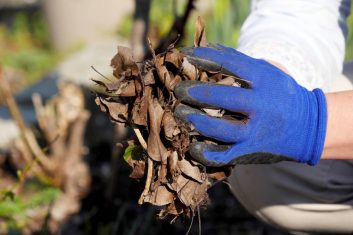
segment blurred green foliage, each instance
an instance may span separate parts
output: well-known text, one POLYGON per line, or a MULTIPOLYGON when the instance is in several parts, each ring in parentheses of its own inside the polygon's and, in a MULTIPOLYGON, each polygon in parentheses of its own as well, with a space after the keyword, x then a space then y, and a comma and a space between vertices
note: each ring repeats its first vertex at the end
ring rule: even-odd
MULTIPOLYGON (((160 38, 167 34, 174 20, 173 11, 173 1, 171 0, 165 1, 151 0, 150 17, 150 37, 156 37, 160 38)), ((123 19, 123 22, 119 26, 118 33, 122 36, 128 38, 131 36, 132 27, 133 23, 133 16, 128 16, 123 19)), ((178 0, 176 5, 177 9, 181 9, 181 7, 185 6, 186 0, 178 0)), ((182 10, 178 11, 176 12, 182 12, 182 10)))
MULTIPOLYGON (((240 28, 245 19, 249 12, 249 1, 239 0, 210 0, 210 10, 203 15, 202 16, 205 22, 206 30, 206 36, 208 41, 212 43, 221 43, 227 46, 236 47, 237 41, 239 36, 240 28)), ((196 15, 189 23, 187 27, 188 37, 186 40, 187 45, 192 45, 193 41, 193 37, 195 29, 196 15)))
POLYGON ((352 60, 353 58, 353 2, 351 5, 351 14, 348 19, 348 34, 346 46, 346 54, 345 59, 348 60, 352 60))
POLYGON ((0 64, 6 68, 22 71, 27 82, 31 83, 37 80, 42 76, 56 64, 60 56, 52 50, 49 45, 49 38, 45 20, 40 12, 37 12, 30 14, 19 12, 14 17, 12 25, 10 27, 0 23, 0 64))
MULTIPOLYGON (((239 36, 241 26, 250 11, 250 0, 211 0, 209 1, 204 1, 210 3, 210 8, 207 12, 203 12, 202 15, 206 25, 206 35, 209 42, 217 43, 218 42, 228 46, 235 47, 239 36)), ((167 33, 174 19, 173 1, 164 1, 152 0, 150 19, 152 35, 149 36, 161 38, 167 33)), ((348 19, 349 34, 347 39, 346 52, 346 60, 353 60, 353 13, 348 19)), ((195 28, 195 23, 198 12, 194 14, 190 18, 186 27, 187 31, 186 36, 182 45, 192 45, 195 28)), ((125 18, 119 29, 119 34, 125 37, 130 37, 130 34, 132 26, 132 16, 125 18)), ((180 1, 176 1, 176 12, 180 15, 183 11, 186 4, 186 0, 182 0, 180 1)), ((353 5, 352 3, 351 11, 353 12, 353 5)))
POLYGON ((47 206, 53 202, 60 194, 60 190, 56 188, 36 183, 27 183, 22 196, 17 196, 12 200, 9 199, 0 201, 0 222, 5 222, 8 229, 11 228, 16 230, 20 229, 26 225, 28 217, 28 213, 32 210, 37 208, 41 206, 47 206))

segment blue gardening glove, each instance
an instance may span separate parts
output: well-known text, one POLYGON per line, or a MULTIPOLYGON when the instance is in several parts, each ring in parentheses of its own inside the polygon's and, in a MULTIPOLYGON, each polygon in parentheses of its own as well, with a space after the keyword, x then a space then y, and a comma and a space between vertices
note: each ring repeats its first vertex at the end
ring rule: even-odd
POLYGON ((255 163, 271 163, 283 160, 291 160, 312 165, 317 164, 322 153, 326 131, 327 112, 325 96, 321 89, 308 90, 300 85, 290 76, 266 61, 252 58, 233 49, 219 45, 217 48, 196 48, 185 50, 184 53, 192 64, 200 68, 215 70, 223 70, 222 73, 231 74, 249 82, 249 87, 245 88, 194 81, 183 81, 175 90, 176 96, 182 103, 186 103, 198 108, 221 108, 231 112, 241 113, 246 115, 248 119, 242 120, 212 117, 198 109, 185 105, 176 106, 175 114, 179 119, 191 123, 200 134, 222 142, 225 145, 216 145, 199 142, 192 143, 189 150, 192 157, 204 164, 210 166, 218 166, 255 163))

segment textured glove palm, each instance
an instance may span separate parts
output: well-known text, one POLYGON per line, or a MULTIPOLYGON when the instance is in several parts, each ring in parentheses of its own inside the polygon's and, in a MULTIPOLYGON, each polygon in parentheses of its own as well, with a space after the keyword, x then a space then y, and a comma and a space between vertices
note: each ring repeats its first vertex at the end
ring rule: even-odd
POLYGON ((182 102, 198 107, 217 107, 233 112, 238 112, 247 115, 246 121, 241 121, 212 117, 197 109, 184 105, 178 106, 175 111, 176 116, 185 121, 192 123, 196 130, 203 135, 225 143, 221 146, 197 142, 190 145, 190 153, 195 159, 207 165, 215 166, 256 163, 268 163, 286 159, 314 165, 319 161, 322 154, 326 130, 326 122, 327 116, 325 96, 320 89, 309 91, 300 85, 291 77, 276 67, 263 60, 255 59, 245 55, 233 49, 220 46, 216 48, 196 48, 184 51, 188 58, 194 65, 201 67, 209 67, 223 69, 226 73, 230 73, 249 82, 251 88, 245 88, 192 81, 184 81, 175 90, 176 95, 182 102))

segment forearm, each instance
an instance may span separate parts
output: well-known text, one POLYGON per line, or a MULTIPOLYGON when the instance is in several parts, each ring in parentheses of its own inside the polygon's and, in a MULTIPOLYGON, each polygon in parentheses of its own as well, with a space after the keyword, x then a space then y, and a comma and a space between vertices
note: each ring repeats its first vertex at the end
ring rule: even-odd
POLYGON ((344 91, 346 92, 326 93, 328 119, 327 117, 327 128, 324 149, 324 151, 321 159, 353 159, 353 91, 344 91))

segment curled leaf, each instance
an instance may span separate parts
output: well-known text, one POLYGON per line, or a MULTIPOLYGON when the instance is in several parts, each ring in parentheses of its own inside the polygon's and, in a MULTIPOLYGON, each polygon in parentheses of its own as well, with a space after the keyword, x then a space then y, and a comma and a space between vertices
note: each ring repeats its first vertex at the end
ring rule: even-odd
POLYGON ((134 104, 132 111, 132 120, 134 124, 140 125, 147 126, 148 106, 149 106, 148 102, 150 98, 151 100, 151 87, 146 87, 142 97, 137 97, 134 104))
POLYGON ((126 77, 134 76, 138 76, 139 72, 139 71, 138 67, 133 58, 132 50, 131 49, 126 47, 118 46, 118 52, 113 58, 111 61, 111 65, 114 69, 113 73, 115 77, 120 78, 123 72, 124 72, 126 77))
POLYGON ((155 79, 153 74, 153 70, 149 70, 146 74, 143 79, 144 81, 144 85, 147 86, 155 84, 155 79))
POLYGON ((199 168, 197 166, 193 166, 190 162, 184 159, 183 159, 179 161, 178 160, 177 164, 181 171, 182 172, 187 176, 196 181, 200 183, 202 183, 204 180, 205 179, 201 177, 201 173, 199 168))
POLYGON ((176 49, 175 48, 170 51, 167 52, 165 58, 165 62, 168 63, 172 64, 177 68, 181 67, 182 60, 184 56, 176 49))
POLYGON ((112 98, 108 98, 104 99, 101 97, 96 97, 95 101, 98 106, 100 107, 101 111, 107 113, 111 119, 112 121, 122 123, 126 122, 128 118, 128 104, 122 103, 119 99, 117 100, 112 98))
POLYGON ((164 111, 163 110, 163 109, 156 98, 152 99, 152 97, 148 102, 148 111, 150 123, 149 122, 150 130, 150 134, 149 134, 147 146, 148 146, 147 151, 149 156, 155 161, 161 162, 166 162, 168 152, 161 140, 160 137, 161 124, 164 111))
POLYGON ((147 202, 157 206, 161 206, 169 204, 173 202, 174 200, 174 195, 167 187, 163 185, 159 185, 148 195, 145 197, 144 202, 147 202))
POLYGON ((194 39, 194 46, 197 47, 206 47, 208 45, 205 33, 205 26, 203 21, 201 17, 199 15, 196 22, 196 29, 194 39))
POLYGON ((189 80, 197 80, 198 75, 198 71, 196 67, 189 62, 185 56, 182 63, 182 74, 189 80))
POLYGON ((132 168, 133 169, 129 176, 131 178, 135 179, 139 179, 143 178, 145 170, 145 161, 143 160, 137 160, 139 161, 133 160, 129 160, 128 162, 129 164, 132 168))
POLYGON ((170 109, 166 109, 164 113, 163 118, 162 120, 164 133, 166 138, 170 140, 173 140, 173 137, 179 134, 180 132, 180 131, 173 115, 170 109))

